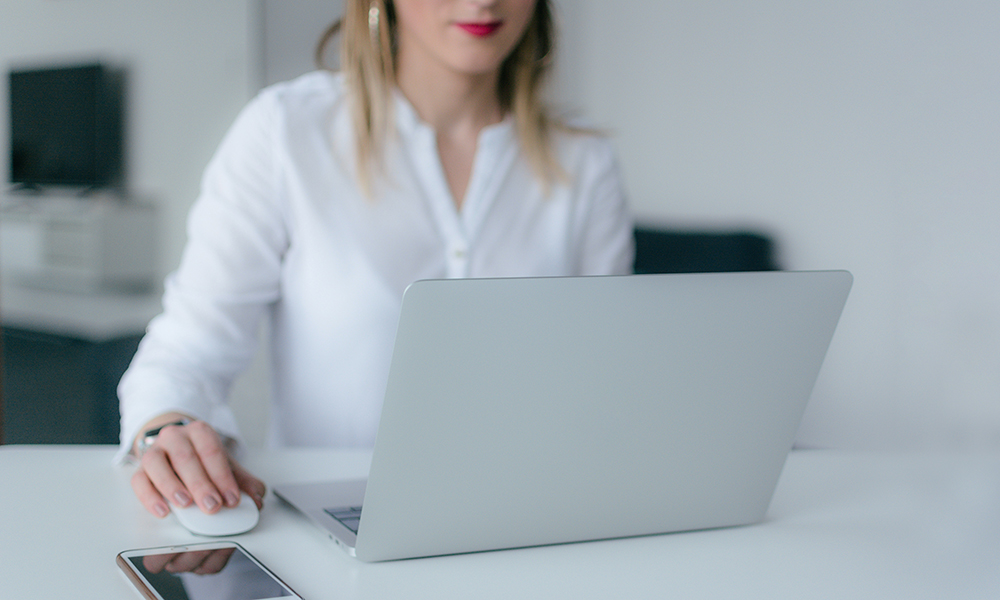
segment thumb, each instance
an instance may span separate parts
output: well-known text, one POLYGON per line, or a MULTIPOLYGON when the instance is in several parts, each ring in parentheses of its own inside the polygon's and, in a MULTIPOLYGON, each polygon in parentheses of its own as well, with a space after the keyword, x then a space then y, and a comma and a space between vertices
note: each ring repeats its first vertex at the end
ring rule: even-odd
POLYGON ((266 492, 267 488, 265 483, 251 474, 235 461, 232 463, 233 473, 239 488, 250 496, 260 510, 263 506, 263 498, 266 492))

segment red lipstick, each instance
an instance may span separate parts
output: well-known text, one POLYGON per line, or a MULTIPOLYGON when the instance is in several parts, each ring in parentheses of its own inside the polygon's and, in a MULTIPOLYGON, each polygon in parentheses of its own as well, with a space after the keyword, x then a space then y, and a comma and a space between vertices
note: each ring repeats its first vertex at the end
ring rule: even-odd
POLYGON ((502 21, 491 21, 493 22, 477 23, 457 23, 456 25, 463 30, 471 35, 478 37, 486 37, 491 35, 499 29, 502 25, 502 21))

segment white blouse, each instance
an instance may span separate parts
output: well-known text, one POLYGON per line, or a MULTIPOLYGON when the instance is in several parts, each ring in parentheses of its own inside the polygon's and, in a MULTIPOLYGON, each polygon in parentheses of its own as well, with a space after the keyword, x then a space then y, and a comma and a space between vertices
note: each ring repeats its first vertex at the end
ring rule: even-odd
POLYGON ((272 389, 269 444, 280 446, 370 447, 374 442, 403 290, 414 280, 432 278, 621 274, 631 271, 632 227, 611 143, 597 136, 561 133, 555 137, 557 154, 571 178, 550 188, 548 197, 524 160, 510 118, 481 132, 465 199, 458 210, 444 176, 433 131, 398 93, 394 104, 397 133, 386 151, 385 174, 370 199, 361 192, 355 177, 351 128, 342 75, 317 72, 264 90, 243 110, 205 171, 201 193, 188 218, 188 241, 180 266, 165 282, 164 312, 154 319, 120 385, 122 460, 143 423, 160 414, 176 410, 207 421, 221 433, 239 440, 237 424, 225 401, 232 381, 252 360, 261 319, 269 320, 272 389))

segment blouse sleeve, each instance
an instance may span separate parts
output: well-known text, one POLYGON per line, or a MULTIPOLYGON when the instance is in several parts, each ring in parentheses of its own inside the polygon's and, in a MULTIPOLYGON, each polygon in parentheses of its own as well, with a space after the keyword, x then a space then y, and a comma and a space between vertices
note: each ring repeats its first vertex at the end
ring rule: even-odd
POLYGON ((593 150, 588 155, 581 190, 585 197, 584 208, 580 215, 579 275, 623 275, 632 273, 634 253, 633 220, 627 206, 626 195, 618 163, 610 141, 603 138, 593 138, 593 150))
POLYGON ((115 461, 124 460, 140 427, 154 416, 175 410, 208 422, 223 435, 239 439, 235 418, 225 401, 233 379, 250 363, 256 348, 259 323, 268 306, 278 298, 282 258, 288 243, 276 167, 278 152, 274 142, 280 121, 274 100, 260 95, 242 111, 205 171, 200 194, 188 218, 188 239, 179 268, 166 279, 162 314, 152 320, 133 360, 119 385, 121 420, 121 446, 115 461))

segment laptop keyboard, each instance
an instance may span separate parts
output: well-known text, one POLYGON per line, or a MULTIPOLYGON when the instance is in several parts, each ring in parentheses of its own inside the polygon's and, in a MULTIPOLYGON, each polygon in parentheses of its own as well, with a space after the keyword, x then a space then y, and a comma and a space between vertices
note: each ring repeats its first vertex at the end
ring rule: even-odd
POLYGON ((324 509, 325 512, 342 524, 357 535, 359 521, 360 521, 362 507, 358 506, 356 507, 345 507, 324 509))

